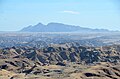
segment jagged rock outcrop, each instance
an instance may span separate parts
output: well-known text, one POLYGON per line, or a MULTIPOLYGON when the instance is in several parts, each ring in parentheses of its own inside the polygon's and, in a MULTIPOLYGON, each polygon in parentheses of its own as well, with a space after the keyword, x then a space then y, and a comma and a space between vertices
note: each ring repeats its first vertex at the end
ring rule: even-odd
POLYGON ((85 47, 81 46, 77 47, 73 46, 69 47, 65 47, 61 45, 62 46, 55 47, 57 46, 48 47, 40 49, 36 48, 14 48, 2 49, 3 52, 1 53, 1 59, 5 58, 5 57, 10 58, 19 59, 23 58, 27 58, 29 60, 36 62, 42 63, 55 64, 59 62, 61 62, 65 60, 71 62, 85 62, 83 63, 88 64, 96 62, 109 62, 116 63, 120 61, 120 55, 119 48, 116 46, 111 46, 107 47, 107 46, 101 48, 100 46, 100 48, 90 47, 85 47), (3 57, 2 55, 4 55, 4 57, 3 57))
MULTIPOLYGON (((61 79, 65 79, 68 77, 72 78, 72 77, 76 78, 80 79, 79 78, 83 79, 84 78, 93 78, 100 79, 98 78, 109 79, 119 79, 120 77, 120 66, 119 68, 120 62, 120 50, 119 45, 108 46, 100 47, 96 47, 78 46, 71 46, 61 45, 55 46, 49 46, 45 48, 41 48, 23 47, 19 47, 5 48, 1 49, 0 56, 0 71, 4 70, 3 69, 7 71, 11 71, 15 73, 25 73, 27 77, 27 74, 42 75, 42 76, 51 77, 56 79, 58 75, 61 79), (77 76, 78 74, 79 76, 79 77, 77 76)), ((11 79, 13 76, 12 74, 12 76, 11 79)))

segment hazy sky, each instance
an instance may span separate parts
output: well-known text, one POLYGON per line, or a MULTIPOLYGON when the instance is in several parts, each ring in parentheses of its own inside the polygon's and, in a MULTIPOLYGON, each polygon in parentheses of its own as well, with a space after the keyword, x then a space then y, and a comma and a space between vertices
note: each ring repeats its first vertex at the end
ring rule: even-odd
POLYGON ((40 22, 44 24, 46 24, 50 22, 56 22, 68 24, 77 25, 84 27, 95 28, 103 28, 113 30, 120 30, 120 0, 0 0, 0 31, 16 31, 21 29, 24 27, 31 25, 35 25, 40 22))

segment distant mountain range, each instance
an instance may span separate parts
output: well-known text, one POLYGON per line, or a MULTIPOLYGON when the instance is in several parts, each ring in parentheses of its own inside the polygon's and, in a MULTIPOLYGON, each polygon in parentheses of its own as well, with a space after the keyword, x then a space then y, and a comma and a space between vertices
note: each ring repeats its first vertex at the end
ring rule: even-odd
POLYGON ((105 29, 94 29, 88 28, 77 26, 72 25, 68 25, 60 23, 48 23, 47 25, 41 24, 43 23, 38 23, 38 24, 33 26, 31 25, 22 29, 22 30, 19 31, 22 32, 109 32, 109 30, 105 29))

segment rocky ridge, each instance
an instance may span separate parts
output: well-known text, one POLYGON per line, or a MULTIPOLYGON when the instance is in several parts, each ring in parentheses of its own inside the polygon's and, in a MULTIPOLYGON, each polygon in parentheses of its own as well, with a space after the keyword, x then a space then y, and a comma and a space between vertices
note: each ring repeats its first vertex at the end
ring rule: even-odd
MULTIPOLYGON (((86 79, 88 76, 88 78, 93 77, 96 79, 102 78, 109 79, 119 79, 120 77, 119 65, 120 63, 120 45, 116 45, 100 47, 96 47, 72 46, 67 46, 67 44, 62 44, 64 45, 52 45, 45 48, 39 48, 27 47, 23 47, 17 48, 19 47, 4 48, 0 49, 0 67, 2 70, 6 70, 9 72, 14 72, 15 74, 20 73, 27 75, 27 78, 29 75, 33 75, 37 76, 40 75, 46 77, 48 77, 54 79, 66 79, 66 78, 70 79, 76 77, 83 79, 86 79), (50 69, 48 68, 51 67, 50 69), (65 74, 67 75, 62 75, 65 74)), ((39 79, 39 77, 37 78, 39 79)), ((35 79, 34 77, 33 79, 35 79)))

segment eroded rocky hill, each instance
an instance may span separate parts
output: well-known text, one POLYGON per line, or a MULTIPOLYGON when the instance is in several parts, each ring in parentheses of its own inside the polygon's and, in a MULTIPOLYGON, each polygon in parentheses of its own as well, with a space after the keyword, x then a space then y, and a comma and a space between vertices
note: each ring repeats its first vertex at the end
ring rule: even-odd
MULTIPOLYGON (((26 47, 18 47, 4 48, 0 49, 0 67, 2 70, 6 70, 9 72, 13 72, 16 74, 21 73, 22 75, 25 74, 29 79, 28 75, 33 75, 38 76, 39 73, 41 76, 50 78, 55 79, 62 79, 66 78, 70 79, 75 77, 75 78, 79 79, 80 78, 82 79, 92 77, 96 79, 101 78, 110 79, 119 79, 120 77, 120 72, 119 68, 120 60, 120 45, 116 45, 99 47, 95 47, 79 46, 74 46, 66 44, 55 44, 44 48, 26 47), (49 67, 53 67, 51 68, 49 70, 49 67), (46 67, 48 68, 45 68, 46 67), (66 75, 63 75, 64 74, 66 75)), ((39 79, 39 77, 37 78, 39 79)), ((34 77, 33 79, 35 79, 34 77)))

